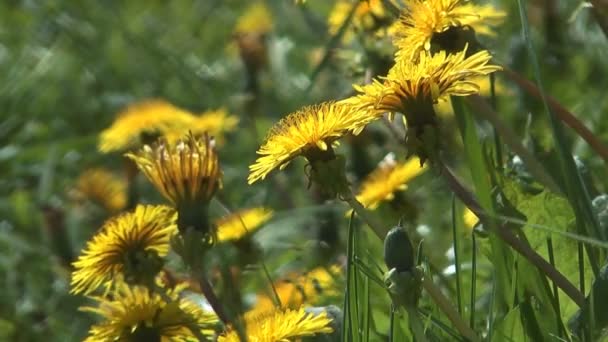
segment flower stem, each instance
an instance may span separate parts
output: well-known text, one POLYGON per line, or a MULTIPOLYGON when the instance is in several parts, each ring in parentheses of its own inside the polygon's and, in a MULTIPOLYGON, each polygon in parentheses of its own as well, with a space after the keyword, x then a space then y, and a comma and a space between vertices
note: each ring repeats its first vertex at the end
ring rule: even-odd
MULTIPOLYGON (((571 298, 580 308, 585 304, 585 298, 583 294, 562 274, 527 244, 525 243, 510 230, 502 225, 497 225, 495 233, 506 243, 512 248, 527 259, 531 264, 536 266, 540 270, 571 298)), ((470 192, 466 189, 443 162, 439 162, 440 171, 452 190, 466 206, 478 216, 482 222, 486 222, 491 218, 486 214, 470 192)))
MULTIPOLYGON (((472 341, 479 341, 479 339, 475 333, 467 324, 450 303, 449 301, 433 283, 430 279, 424 278, 423 283, 424 288, 433 300, 446 315, 460 334, 472 341)), ((348 203, 354 211, 374 232, 380 239, 384 239, 386 232, 379 223, 374 216, 371 215, 356 198, 349 188, 349 193, 342 194, 342 199, 348 203)))
POLYGON ((215 312, 218 317, 223 323, 225 326, 229 326, 231 324, 231 320, 228 317, 224 309, 222 304, 217 296, 208 280, 203 274, 199 274, 199 272, 195 272, 196 277, 199 283, 200 288, 203 294, 215 312))
POLYGON ((424 327, 416 309, 416 307, 406 306, 405 308, 408 314, 408 318, 410 325, 411 330, 417 342, 428 342, 424 333, 424 327))
POLYGON ((349 193, 342 196, 342 199, 349 204, 354 211, 374 232, 381 240, 383 240, 388 230, 382 228, 382 226, 363 206, 356 198, 349 188, 349 193))

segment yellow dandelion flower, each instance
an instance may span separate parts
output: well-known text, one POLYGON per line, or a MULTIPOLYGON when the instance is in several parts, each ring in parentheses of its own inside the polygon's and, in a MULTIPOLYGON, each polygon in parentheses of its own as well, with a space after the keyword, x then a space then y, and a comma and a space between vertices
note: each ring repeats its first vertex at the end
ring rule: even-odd
MULTIPOLYGON (((317 315, 312 313, 308 313, 302 308, 294 310, 290 309, 276 309, 269 313, 245 313, 246 334, 249 341, 266 342, 291 341, 302 337, 334 332, 330 325, 332 320, 325 311, 317 315)), ((229 330, 218 338, 218 342, 240 342, 237 332, 233 330, 229 330)))
POLYGON ((376 209, 382 201, 389 201, 393 199, 396 192, 405 190, 408 182, 426 170, 425 166, 420 167, 420 159, 415 157, 400 163, 396 162, 393 155, 389 154, 380 164, 376 169, 365 178, 361 186, 357 199, 365 208, 376 209))
POLYGON ((216 222, 218 233, 218 241, 225 242, 238 240, 255 231, 271 218, 273 214, 272 210, 265 208, 252 208, 239 211, 222 218, 216 222))
POLYGON ((359 111, 346 104, 333 102, 327 102, 317 105, 307 106, 295 112, 280 120, 270 131, 264 143, 257 152, 260 156, 250 168, 248 180, 249 185, 265 177, 276 168, 283 169, 293 159, 298 156, 303 155, 307 157, 311 154, 326 151, 339 139, 348 133, 357 134, 369 123, 377 118, 363 111, 359 111))
POLYGON ((133 160, 154 186, 173 204, 178 207, 183 203, 205 203, 210 200, 220 185, 221 174, 218 157, 211 141, 207 136, 199 139, 190 134, 186 138, 170 145, 165 141, 161 141, 153 147, 146 145, 136 154, 126 153, 127 157, 133 160))
MULTIPOLYGON (((344 36, 344 40, 347 41, 351 39, 354 30, 366 31, 376 29, 379 24, 388 20, 387 16, 387 12, 382 3, 382 0, 375 0, 361 1, 357 0, 356 8, 350 23, 352 29, 348 30, 344 36)), ((335 4, 328 18, 328 26, 329 34, 336 35, 346 20, 354 4, 352 1, 344 0, 338 0, 335 4)))
MULTIPOLYGON (((278 297, 283 308, 297 308, 305 304, 310 305, 316 305, 322 297, 333 296, 338 295, 338 290, 336 278, 340 273, 340 266, 333 265, 327 268, 323 267, 318 267, 304 274, 294 274, 274 284, 274 290, 278 297)), ((270 312, 275 309, 275 304, 272 297, 265 294, 257 295, 255 307, 250 311, 259 313, 270 312)))
POLYGON ((242 16, 238 18, 237 22, 234 29, 235 33, 267 33, 271 31, 273 27, 273 22, 272 15, 270 11, 263 2, 256 2, 247 9, 242 16))
POLYGON ((88 199, 104 208, 109 212, 114 213, 124 209, 127 203, 127 185, 124 180, 116 176, 108 170, 101 168, 93 168, 85 171, 80 175, 76 181, 75 189, 78 196, 88 199))
POLYGON ((154 278, 163 265, 162 258, 168 253, 170 237, 176 230, 172 208, 164 206, 138 205, 133 212, 126 213, 108 220, 94 237, 87 244, 79 258, 73 264, 74 268, 71 281, 72 293, 90 293, 102 286, 109 290, 114 279, 121 278, 130 283, 137 284, 153 284, 154 278))
POLYGON ((430 117, 424 117, 432 111, 432 105, 442 98, 450 95, 455 96, 466 96, 479 92, 479 85, 470 79, 478 76, 487 75, 501 69, 501 67, 487 64, 492 56, 486 51, 480 51, 466 58, 466 49, 455 54, 447 54, 444 50, 431 56, 421 51, 418 63, 412 63, 400 58, 382 81, 376 80, 371 84, 353 87, 361 94, 346 100, 350 104, 358 108, 371 110, 377 112, 401 112, 406 116, 408 125, 416 125, 434 120, 430 117))
POLYGON ((140 102, 130 105, 124 110, 118 114, 116 119, 110 127, 101 132, 98 147, 100 151, 105 153, 133 148, 152 139, 162 136, 166 133, 179 131, 185 133, 195 119, 192 114, 173 105, 163 100, 153 99, 140 102))
POLYGON ((163 196, 173 204, 177 210, 177 224, 180 232, 184 232, 188 228, 192 227, 196 231, 203 233, 210 242, 215 242, 215 229, 209 223, 207 215, 207 205, 221 184, 221 173, 218 156, 213 145, 213 141, 206 135, 201 138, 196 138, 191 133, 184 139, 172 144, 162 140, 153 147, 146 145, 136 154, 128 153, 125 155, 134 161, 142 172, 163 196))
POLYGON ((214 334, 214 326, 219 322, 214 314, 207 312, 194 302, 187 298, 179 297, 184 287, 178 287, 173 290, 168 290, 166 295, 162 296, 143 287, 136 287, 130 288, 123 284, 113 294, 112 299, 101 297, 91 297, 98 303, 98 307, 82 307, 81 311, 92 312, 102 317, 103 321, 92 326, 85 341, 89 342, 98 341, 157 341, 168 342, 172 341, 181 342, 196 340, 201 336, 211 339, 214 334))
POLYGON ((479 34, 487 34, 492 32, 491 25, 497 24, 506 14, 489 6, 479 6, 469 3, 464 0, 407 0, 406 5, 396 30, 397 37, 395 44, 399 50, 397 54, 399 58, 404 58, 409 61, 418 57, 421 50, 431 51, 431 41, 436 34, 444 33, 453 27, 461 27, 470 26, 479 34))
POLYGON ((464 223, 466 227, 471 231, 474 227, 479 221, 479 219, 474 212, 469 209, 470 208, 465 208, 463 216, 464 223))

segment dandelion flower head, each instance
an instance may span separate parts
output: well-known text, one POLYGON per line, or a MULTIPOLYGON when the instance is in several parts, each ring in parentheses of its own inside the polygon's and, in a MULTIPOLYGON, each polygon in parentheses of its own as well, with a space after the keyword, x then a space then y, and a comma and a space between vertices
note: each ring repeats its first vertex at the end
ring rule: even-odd
POLYGON ((218 233, 218 241, 222 242, 235 241, 240 239, 254 232, 272 217, 273 213, 270 209, 260 207, 242 210, 222 218, 216 222, 218 233))
POLYGON ((466 49, 455 54, 448 54, 443 50, 431 56, 421 51, 419 60, 416 64, 400 58, 390 70, 387 76, 368 85, 353 86, 360 94, 347 100, 350 104, 360 109, 365 109, 377 112, 400 112, 405 115, 409 124, 417 124, 421 120, 429 120, 417 112, 432 111, 432 107, 439 99, 450 95, 455 96, 465 96, 479 93, 479 85, 472 79, 500 70, 500 67, 488 64, 492 56, 484 49, 466 58, 466 49), (413 116, 418 116, 418 120, 413 120, 413 116))
POLYGON ((180 297, 183 287, 177 287, 172 290, 168 290, 166 296, 162 296, 143 287, 129 287, 123 284, 113 293, 112 300, 101 297, 91 297, 98 303, 98 307, 82 307, 81 310, 94 313, 102 317, 103 321, 91 327, 86 342, 101 341, 160 341, 164 342, 175 341, 183 342, 196 340, 201 335, 211 339, 214 333, 214 326, 219 322, 214 314, 207 312, 194 302, 186 298, 180 297))
POLYGON ((345 135, 351 133, 356 135, 361 132, 366 125, 378 117, 369 115, 364 111, 359 111, 344 103, 326 102, 318 105, 306 106, 282 119, 270 130, 263 144, 256 153, 260 156, 253 165, 249 166, 250 172, 248 179, 249 185, 265 177, 276 168, 282 169, 287 166, 290 161, 296 157, 302 155, 306 156, 317 151, 327 151, 331 148, 332 144, 345 135))
POLYGON ((98 148, 102 152, 106 153, 110 152, 130 149, 141 145, 151 139, 154 139, 169 132, 186 132, 189 126, 191 125, 195 118, 192 114, 173 105, 163 100, 153 99, 140 102, 130 105, 124 110, 118 114, 112 125, 108 128, 101 132, 98 148))
POLYGON ((397 37, 394 44, 398 47, 397 58, 404 58, 409 61, 417 58, 422 50, 431 52, 431 41, 435 35, 448 31, 451 27, 463 27, 468 26, 474 29, 475 33, 488 35, 493 32, 491 25, 498 24, 506 13, 497 10, 490 6, 478 6, 463 0, 407 0, 405 8, 395 30, 397 37))
MULTIPOLYGON (((264 342, 290 341, 298 338, 320 334, 334 332, 330 325, 332 320, 325 311, 317 315, 307 312, 302 308, 297 309, 277 309, 267 313, 259 313, 253 312, 245 314, 246 334, 249 341, 264 342)), ((229 330, 218 338, 218 342, 240 342, 237 332, 233 330, 229 330)))
POLYGON ((76 181, 75 190, 77 196, 85 198, 93 202, 98 204, 110 213, 115 213, 125 208, 127 201, 127 185, 124 180, 116 176, 111 172, 103 168, 93 168, 85 171, 80 175, 76 181))
POLYGON ((415 157, 411 158, 405 162, 396 162, 393 154, 389 154, 372 173, 365 178, 361 186, 357 199, 365 207, 372 209, 377 208, 381 202, 393 200, 396 192, 405 190, 408 182, 419 175, 426 170, 425 166, 420 167, 420 159, 415 157))
POLYGON ((161 194, 177 207, 183 204, 199 204, 208 203, 217 190, 221 185, 221 173, 218 156, 216 152, 211 139, 206 135, 200 138, 195 137, 190 133, 184 138, 172 144, 162 140, 152 147, 146 145, 137 153, 127 153, 126 156, 134 161, 140 169, 161 194))
POLYGON ((80 293, 88 294, 103 286, 109 291, 115 279, 121 278, 130 283, 141 284, 147 284, 152 281, 162 266, 162 258, 168 253, 170 238, 176 230, 173 210, 166 206, 138 205, 134 211, 123 214, 108 220, 99 231, 87 244, 79 258, 73 264, 74 268, 71 281, 71 292, 75 294, 80 293))

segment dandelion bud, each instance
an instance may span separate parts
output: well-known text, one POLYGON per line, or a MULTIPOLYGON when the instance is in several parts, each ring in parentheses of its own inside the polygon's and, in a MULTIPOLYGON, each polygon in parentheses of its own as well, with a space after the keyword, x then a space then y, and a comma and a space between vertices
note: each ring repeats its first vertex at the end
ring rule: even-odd
POLYGON ((407 232, 402 226, 396 226, 389 231, 384 241, 384 260, 389 270, 396 269, 398 273, 411 271, 414 266, 414 256, 413 247, 407 232))

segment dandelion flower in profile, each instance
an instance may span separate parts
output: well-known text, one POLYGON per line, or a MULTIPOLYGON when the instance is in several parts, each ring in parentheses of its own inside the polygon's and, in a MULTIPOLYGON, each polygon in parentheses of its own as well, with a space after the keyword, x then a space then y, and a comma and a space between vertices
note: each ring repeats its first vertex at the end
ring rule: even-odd
POLYGON ((125 150, 137 147, 144 143, 152 141, 168 132, 180 132, 185 133, 195 119, 192 114, 173 105, 163 100, 155 99, 151 99, 129 105, 128 107, 118 114, 112 125, 108 128, 101 132, 98 147, 101 152, 107 153, 115 151, 125 150))
POLYGON ((502 69, 498 66, 488 64, 492 56, 486 51, 480 51, 466 58, 466 49, 455 54, 448 54, 444 51, 431 55, 421 52, 418 64, 403 60, 398 60, 386 77, 364 86, 353 86, 361 94, 348 100, 350 104, 359 108, 365 108, 383 112, 399 112, 405 115, 409 124, 432 121, 430 115, 426 118, 424 114, 432 114, 432 105, 442 98, 450 95, 455 96, 468 96, 479 92, 479 85, 473 81, 473 78, 489 74, 502 69))
MULTIPOLYGON (((244 317, 246 328, 246 334, 249 341, 269 342, 286 341, 292 341, 302 337, 331 333, 333 330, 330 324, 332 320, 324 310, 318 314, 308 313, 302 308, 293 310, 291 309, 276 309, 268 313, 260 313, 254 312, 246 313, 244 317)), ((238 334, 235 330, 229 330, 218 338, 218 342, 240 342, 238 334)))
POLYGON ((394 44, 398 47, 397 57, 411 61, 416 59, 421 51, 431 52, 433 39, 441 45, 434 50, 448 50, 448 52, 456 52, 461 50, 465 43, 474 43, 468 33, 463 31, 466 28, 470 27, 475 31, 469 32, 485 35, 490 35, 494 32, 491 27, 500 23, 506 14, 490 6, 480 6, 469 3, 464 0, 407 0, 405 9, 394 31, 397 37, 394 44), (451 29, 460 27, 461 31, 451 29))
POLYGON ((79 258, 73 264, 74 268, 71 281, 71 292, 75 294, 80 293, 88 294, 103 286, 108 290, 116 279, 122 279, 131 284, 151 285, 155 277, 161 269, 163 264, 162 258, 168 253, 170 238, 176 230, 173 210, 166 206, 138 205, 134 211, 117 216, 107 221, 99 231, 87 244, 79 258))
POLYGON ((152 147, 145 145, 139 152, 125 154, 128 158, 132 159, 160 193, 174 205, 178 213, 178 227, 181 231, 188 227, 192 227, 196 230, 205 233, 214 233, 209 225, 206 213, 208 204, 217 190, 221 185, 221 173, 218 156, 211 140, 207 135, 201 138, 197 138, 190 134, 185 138, 172 144, 162 140, 152 147))
POLYGON ((214 328, 218 321, 215 315, 204 310, 194 302, 179 295, 183 288, 179 287, 167 291, 166 295, 155 293, 144 287, 135 287, 131 288, 122 283, 113 294, 112 299, 101 297, 91 297, 98 303, 98 307, 82 307, 81 310, 94 313, 102 317, 103 321, 92 326, 85 341, 89 342, 98 341, 193 341, 202 336, 210 340, 214 334, 214 328))
POLYGON ((124 209, 127 203, 127 185, 124 180, 116 176, 108 170, 101 168, 93 168, 85 171, 80 175, 76 181, 75 190, 77 196, 85 198, 99 205, 109 212, 114 213, 124 209))
POLYGON ((252 233, 259 228, 272 217, 273 213, 270 209, 260 207, 242 210, 222 218, 216 222, 218 233, 218 241, 223 242, 236 241, 252 233))
POLYGON ((321 104, 304 107, 282 119, 270 130, 263 144, 256 153, 260 156, 253 165, 249 166, 250 172, 248 179, 249 184, 265 178, 270 172, 277 168, 282 169, 288 165, 290 161, 299 156, 305 156, 308 160, 325 157, 323 155, 331 152, 332 144, 345 135, 351 133, 356 135, 369 123, 378 117, 369 114, 365 111, 356 110, 348 104, 332 102, 326 102, 321 104))
POLYGON ((426 170, 425 166, 421 167, 419 158, 414 157, 405 162, 396 162, 393 154, 389 154, 380 164, 377 168, 364 179, 357 196, 357 200, 362 203, 364 207, 371 209, 377 208, 381 202, 393 200, 396 192, 405 190, 408 182, 426 170))

